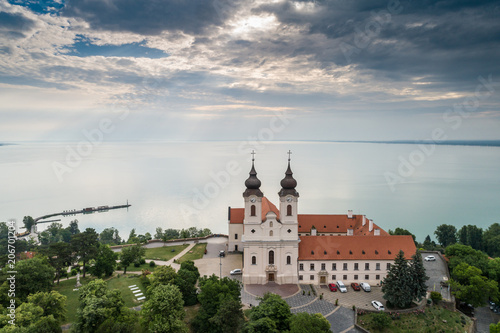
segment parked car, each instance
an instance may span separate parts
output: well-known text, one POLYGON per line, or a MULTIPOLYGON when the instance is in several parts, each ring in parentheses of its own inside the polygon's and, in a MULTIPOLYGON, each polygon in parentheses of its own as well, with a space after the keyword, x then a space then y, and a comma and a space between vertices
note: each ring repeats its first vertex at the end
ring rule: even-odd
POLYGON ((493 310, 495 308, 496 304, 494 302, 490 301, 489 302, 489 306, 490 310, 493 310))
POLYGON ((380 311, 384 311, 385 309, 382 303, 378 301, 374 301, 376 300, 372 301, 371 303, 376 309, 380 311))
POLYGON ((336 286, 337 284, 338 290, 342 293, 343 293, 347 292, 347 288, 345 286, 342 281, 338 280, 340 281, 337 281, 336 286))
POLYGON ((233 275, 237 275, 242 274, 242 270, 240 269, 235 269, 229 272, 231 273, 229 274, 233 275))
POLYGON ((365 292, 369 292, 371 291, 371 287, 368 283, 364 282, 362 282, 361 284, 360 282, 360 286, 365 292))
POLYGON ((337 286, 335 284, 331 283, 327 286, 329 286, 329 288, 332 292, 336 292, 337 290, 337 286))
POLYGON ((221 257, 225 257, 225 251, 221 250, 219 253, 220 258, 221 257))
POLYGON ((435 256, 431 255, 427 256, 423 259, 426 261, 434 261, 436 260, 435 256))
POLYGON ((360 291, 361 290, 359 284, 357 283, 351 283, 351 285, 352 289, 356 291, 360 291))

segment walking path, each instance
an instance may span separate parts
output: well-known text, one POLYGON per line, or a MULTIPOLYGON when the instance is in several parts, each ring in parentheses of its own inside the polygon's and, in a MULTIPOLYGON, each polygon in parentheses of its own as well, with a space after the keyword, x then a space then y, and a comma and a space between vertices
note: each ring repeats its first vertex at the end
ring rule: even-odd
MULTIPOLYGON (((304 312, 313 314, 320 313, 331 323, 331 331, 335 333, 362 333, 354 325, 355 312, 351 309, 340 306, 336 306, 331 302, 325 299, 321 299, 313 294, 309 285, 298 285, 299 290, 294 293, 290 293, 282 296, 290 307, 292 313, 297 313, 304 312)), ((266 285, 262 286, 258 285, 245 285, 241 292, 242 303, 249 306, 255 306, 259 304, 257 297, 261 296, 273 286, 281 295, 285 292, 279 288, 282 286, 266 285)), ((290 291, 294 289, 287 285, 286 290, 290 291)), ((315 287, 318 295, 321 293, 321 290, 315 287)))
POLYGON ((155 264, 164 266, 165 265, 169 265, 177 271, 180 267, 180 264, 174 263, 174 260, 180 259, 183 255, 187 253, 197 244, 193 243, 192 243, 182 251, 180 252, 175 256, 169 260, 168 261, 156 260, 146 259, 146 264, 154 260, 155 264))

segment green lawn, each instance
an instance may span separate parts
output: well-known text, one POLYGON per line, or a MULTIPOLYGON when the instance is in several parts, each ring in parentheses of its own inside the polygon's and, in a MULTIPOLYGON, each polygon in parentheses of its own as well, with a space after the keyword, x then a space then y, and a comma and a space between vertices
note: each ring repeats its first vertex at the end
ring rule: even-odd
POLYGON ((181 263, 188 260, 192 260, 201 259, 203 256, 205 252, 206 246, 207 248, 207 243, 200 243, 195 245, 192 249, 185 254, 176 262, 181 263))
MULTIPOLYGON (((136 284, 144 293, 145 290, 139 278, 139 275, 133 274, 124 276, 124 275, 120 273, 120 277, 114 277, 106 281, 109 289, 116 289, 120 291, 125 303, 126 307, 133 307, 143 303, 136 301, 133 295, 128 286, 136 284)), ((79 305, 78 297, 79 293, 78 291, 73 291, 76 283, 76 279, 71 279, 67 280, 65 279, 60 281, 60 284, 54 286, 54 290, 67 297, 67 318, 66 323, 73 323, 76 319, 76 312, 79 305)), ((81 283, 84 285, 88 283, 93 278, 86 277, 85 279, 81 278, 81 283)))
POLYGON ((177 255, 189 245, 187 244, 182 244, 184 245, 179 245, 169 246, 154 248, 147 248, 146 251, 145 257, 146 259, 157 260, 167 261, 171 259, 175 256, 177 255))
POLYGON ((372 323, 373 313, 358 314, 358 324, 373 333, 400 333, 407 332, 411 333, 456 332, 466 332, 471 324, 471 320, 464 315, 447 310, 439 306, 432 306, 424 308, 423 312, 406 314, 396 315, 397 311, 392 312, 392 318, 391 325, 383 330, 375 329, 372 323))

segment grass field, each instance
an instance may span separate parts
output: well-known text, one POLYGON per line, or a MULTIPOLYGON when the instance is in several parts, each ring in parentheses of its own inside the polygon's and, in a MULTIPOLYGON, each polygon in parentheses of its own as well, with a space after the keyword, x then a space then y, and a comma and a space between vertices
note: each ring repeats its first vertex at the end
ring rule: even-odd
MULTIPOLYGON (((126 277, 121 273, 119 277, 114 277, 106 281, 109 289, 113 290, 114 289, 120 290, 122 296, 127 307, 133 307, 143 303, 135 301, 133 294, 127 286, 136 284, 144 293, 145 290, 137 275, 131 275, 127 274, 126 277)), ((75 287, 76 279, 71 279, 67 280, 61 280, 59 285, 54 285, 54 290, 67 297, 67 318, 66 323, 73 323, 76 319, 76 312, 79 305, 79 299, 78 301, 79 291, 72 291, 75 287)), ((84 285, 88 283, 92 278, 86 277, 85 279, 81 278, 81 283, 84 285)))
POLYGON ((207 243, 200 243, 195 245, 192 249, 185 254, 176 262, 181 263, 188 260, 192 260, 201 259, 203 256, 205 252, 206 246, 207 248, 207 243))
POLYGON ((461 314, 447 310, 439 306, 425 307, 423 312, 396 315, 397 312, 392 312, 392 319, 390 327, 380 330, 373 327, 373 313, 369 313, 358 315, 358 324, 373 333, 400 333, 407 332, 412 333, 457 332, 467 332, 471 322, 469 318, 461 314))
POLYGON ((179 245, 169 246, 154 248, 147 248, 146 251, 145 257, 146 259, 167 261, 171 259, 175 256, 177 255, 189 245, 187 244, 182 244, 184 245, 179 245))

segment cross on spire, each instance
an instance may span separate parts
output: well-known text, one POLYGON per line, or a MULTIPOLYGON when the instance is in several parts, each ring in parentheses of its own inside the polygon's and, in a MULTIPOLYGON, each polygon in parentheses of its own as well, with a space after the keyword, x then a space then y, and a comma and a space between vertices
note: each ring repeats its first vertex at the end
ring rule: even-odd
POLYGON ((253 149, 251 154, 252 156, 252 161, 253 163, 254 159, 255 152, 253 149))
POLYGON ((292 152, 291 151, 290 149, 287 154, 289 155, 288 160, 289 161, 290 161, 292 152))

